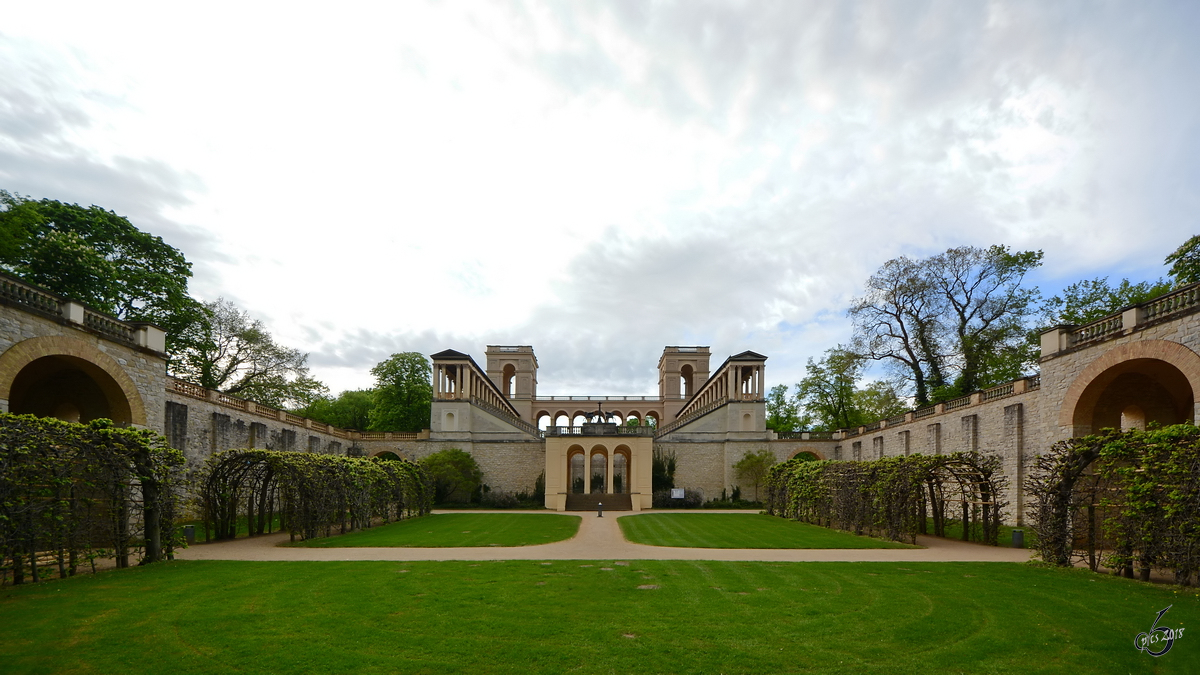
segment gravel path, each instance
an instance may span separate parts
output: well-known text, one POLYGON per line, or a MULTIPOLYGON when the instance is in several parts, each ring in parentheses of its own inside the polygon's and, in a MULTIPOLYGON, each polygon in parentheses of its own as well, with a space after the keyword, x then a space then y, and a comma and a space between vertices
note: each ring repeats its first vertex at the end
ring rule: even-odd
MULTIPOLYGON (((613 514, 600 518, 589 512, 569 515, 582 515, 581 526, 576 536, 566 541, 533 546, 513 547, 409 548, 396 547, 326 548, 279 547, 290 538, 284 533, 193 546, 176 552, 176 559, 188 560, 311 561, 346 561, 363 560, 386 561, 460 560, 577 560, 622 559, 753 561, 870 561, 915 562, 969 561, 992 562, 1024 562, 1030 559, 1030 550, 987 546, 925 536, 917 537, 924 549, 723 549, 660 547, 635 544, 625 540, 613 514)), ((539 517, 543 513, 529 512, 527 517, 539 517)), ((465 511, 438 512, 437 513, 461 513, 465 511)))

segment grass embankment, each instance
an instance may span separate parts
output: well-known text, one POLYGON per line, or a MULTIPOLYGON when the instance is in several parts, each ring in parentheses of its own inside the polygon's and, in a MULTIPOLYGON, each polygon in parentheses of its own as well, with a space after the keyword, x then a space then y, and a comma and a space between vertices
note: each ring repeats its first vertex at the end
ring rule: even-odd
POLYGON ((1200 639, 1185 633, 1170 653, 1156 660, 1133 649, 1134 636, 1149 629, 1158 610, 1173 604, 1161 624, 1174 628, 1200 623, 1200 602, 1195 592, 1073 570, 1046 569, 1006 563, 764 563, 691 561, 421 562, 220 562, 180 561, 0 590, 0 669, 5 672, 186 673, 384 673, 607 672, 1058 673, 1192 672, 1200 657, 1200 639))
POLYGON ((711 548, 779 549, 851 549, 874 548, 919 548, 910 545, 862 536, 766 515, 751 514, 657 513, 620 517, 618 522, 626 539, 635 543, 657 546, 711 548))
POLYGON ((457 513, 432 515, 406 520, 332 537, 312 539, 292 544, 296 546, 328 548, 345 547, 457 547, 524 546, 550 543, 569 539, 575 535, 580 525, 580 516, 553 514, 531 514, 457 513))

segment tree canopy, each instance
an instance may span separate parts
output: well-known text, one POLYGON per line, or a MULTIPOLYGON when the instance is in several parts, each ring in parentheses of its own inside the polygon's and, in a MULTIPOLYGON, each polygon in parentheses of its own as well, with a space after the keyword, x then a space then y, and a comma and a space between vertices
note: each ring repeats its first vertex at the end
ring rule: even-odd
POLYGON ((1021 286, 1025 274, 1042 263, 1042 251, 1011 252, 1006 246, 953 248, 922 261, 901 257, 887 262, 868 280, 864 296, 856 300, 848 312, 854 323, 855 335, 853 350, 866 358, 890 363, 912 386, 918 406, 1016 378, 1035 361, 1036 354, 1028 338, 1027 319, 1036 311, 1038 290, 1021 286))
POLYGON ((754 488, 754 501, 759 501, 759 488, 765 479, 770 470, 777 462, 773 453, 767 449, 762 449, 755 452, 747 451, 740 460, 733 465, 735 474, 739 480, 748 480, 754 488))
POLYGON ((172 370, 177 376, 207 387, 277 407, 300 408, 329 392, 324 385, 308 375, 307 354, 277 344, 260 320, 251 319, 248 314, 223 298, 203 305, 203 319, 193 325, 181 354, 172 361, 172 370))
POLYGON ((372 431, 388 431, 417 432, 427 427, 430 419, 432 396, 431 369, 428 360, 421 354, 414 351, 395 354, 372 368, 371 373, 377 379, 374 391, 374 405, 369 413, 370 427, 372 431))
POLYGON ((137 229, 125 217, 95 205, 88 207, 47 199, 33 200, 0 189, 0 269, 60 295, 79 301, 122 320, 152 322, 166 330, 168 351, 176 354, 193 323, 203 316, 199 303, 188 295, 188 279, 192 276, 191 267, 181 252, 157 237, 137 229))

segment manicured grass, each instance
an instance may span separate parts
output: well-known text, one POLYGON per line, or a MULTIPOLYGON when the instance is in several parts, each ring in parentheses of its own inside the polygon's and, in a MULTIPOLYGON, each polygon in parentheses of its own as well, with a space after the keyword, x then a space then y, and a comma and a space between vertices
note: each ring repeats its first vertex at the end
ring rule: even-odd
POLYGON ((618 518, 618 522, 627 540, 637 543, 658 546, 710 548, 804 549, 918 548, 910 545, 871 538, 771 516, 755 514, 653 513, 618 518))
POLYGON ((329 548, 340 547, 458 547, 523 546, 549 543, 569 539, 579 530, 580 516, 552 514, 528 514, 456 513, 431 515, 379 526, 343 535, 297 542, 296 546, 329 548))
POLYGON ((1158 610, 1173 604, 1162 623, 1172 628, 1200 623, 1200 603, 1195 590, 1153 585, 1077 570, 1047 569, 1008 563, 763 563, 690 561, 422 562, 187 562, 157 564, 30 586, 0 589, 0 671, 7 673, 493 673, 516 672, 551 673, 1066 673, 1193 672, 1200 659, 1200 639, 1187 631, 1168 654, 1155 660, 1133 649, 1134 636, 1149 629, 1158 610))

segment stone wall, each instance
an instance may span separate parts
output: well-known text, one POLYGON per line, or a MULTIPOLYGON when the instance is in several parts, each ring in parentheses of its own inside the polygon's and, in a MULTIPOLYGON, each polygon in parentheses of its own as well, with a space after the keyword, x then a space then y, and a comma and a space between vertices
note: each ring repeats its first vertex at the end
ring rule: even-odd
POLYGON ((74 357, 98 365, 128 391, 131 406, 135 412, 135 424, 156 430, 163 429, 163 415, 166 396, 166 361, 161 352, 132 343, 119 342, 99 331, 61 317, 32 312, 18 305, 0 301, 0 387, 4 393, 0 397, 0 411, 9 412, 8 390, 27 358, 56 355, 74 357), (143 416, 144 421, 137 421, 138 408, 143 416))

